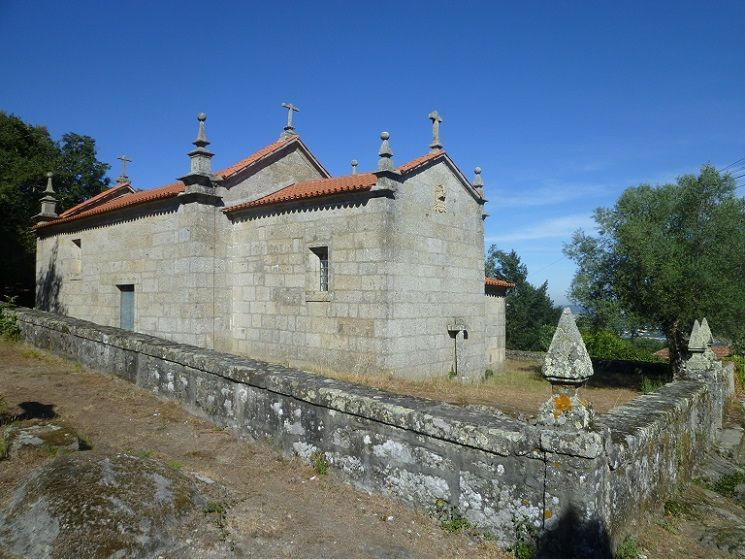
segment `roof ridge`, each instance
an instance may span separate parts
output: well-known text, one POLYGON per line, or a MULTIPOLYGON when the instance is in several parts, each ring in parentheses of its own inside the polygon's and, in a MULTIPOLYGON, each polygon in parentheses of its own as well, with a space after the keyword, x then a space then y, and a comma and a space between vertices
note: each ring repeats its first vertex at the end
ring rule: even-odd
POLYGON ((181 180, 155 188, 136 192, 131 192, 107 201, 102 204, 72 215, 61 216, 54 220, 46 222, 42 222, 34 226, 34 230, 50 226, 73 221, 112 211, 126 208, 148 202, 174 197, 184 191, 184 184, 181 180))
POLYGON ((78 213, 88 206, 89 206, 107 195, 109 195, 113 192, 122 187, 127 187, 133 190, 134 189, 130 181, 114 185, 85 200, 66 210, 59 215, 59 217, 66 217, 78 213))
POLYGON ((249 208, 274 204, 282 202, 315 198, 346 192, 360 192, 370 190, 376 183, 377 177, 373 172, 353 175, 316 179, 300 183, 293 183, 257 199, 225 208, 221 211, 228 213, 249 208))
POLYGON ((421 165, 440 156, 447 155, 446 151, 442 149, 436 151, 428 153, 412 160, 398 167, 398 171, 402 173, 408 172, 421 165))
POLYGON ((280 139, 272 143, 267 145, 253 153, 247 156, 230 166, 213 173, 224 178, 234 175, 248 167, 254 163, 273 153, 282 147, 300 139, 299 135, 294 135, 289 137, 280 139))

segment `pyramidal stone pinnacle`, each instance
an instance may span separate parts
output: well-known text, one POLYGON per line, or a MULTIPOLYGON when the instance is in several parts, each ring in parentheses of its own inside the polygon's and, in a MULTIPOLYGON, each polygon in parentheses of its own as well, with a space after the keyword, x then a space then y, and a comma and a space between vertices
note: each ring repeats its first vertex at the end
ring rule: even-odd
POLYGON ((544 361, 542 372, 545 378, 553 384, 579 385, 587 381, 593 374, 592 362, 570 309, 564 308, 544 361))
POLYGON ((704 316, 701 323, 701 327, 705 339, 705 343, 708 348, 713 342, 713 336, 707 320, 704 316))
MULTIPOLYGON (((702 327, 698 320, 695 320, 689 337, 688 348, 689 352, 698 353, 704 352, 707 346, 708 339, 705 331, 702 327)), ((708 322, 705 327, 708 329, 708 322)))

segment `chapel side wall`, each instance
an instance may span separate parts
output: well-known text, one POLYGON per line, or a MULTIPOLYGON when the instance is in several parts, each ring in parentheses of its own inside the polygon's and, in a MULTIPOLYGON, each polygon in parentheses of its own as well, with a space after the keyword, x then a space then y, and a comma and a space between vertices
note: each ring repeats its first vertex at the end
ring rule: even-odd
POLYGON ((225 186, 219 187, 218 191, 223 198, 225 206, 229 206, 257 199, 292 184, 316 180, 324 177, 318 169, 305 155, 296 144, 293 149, 285 154, 269 158, 272 160, 268 164, 251 167, 235 178, 228 179, 225 186))
POLYGON ((483 233, 482 208, 446 164, 442 162, 410 176, 399 187, 395 202, 394 243, 392 270, 394 275, 391 295, 393 302, 390 367, 400 375, 415 378, 444 376, 455 369, 455 346, 457 342, 457 366, 458 378, 480 378, 485 371, 485 325, 483 233), (467 330, 467 337, 460 332, 454 340, 448 332, 448 325, 463 324, 467 330), (436 189, 440 184, 444 190, 444 213, 436 208, 436 189))
MULTIPOLYGON (((216 288, 225 290, 224 257, 221 272, 219 258, 212 257, 226 252, 215 244, 216 208, 199 204, 181 205, 175 202, 159 206, 158 211, 141 209, 128 212, 126 221, 87 220, 56 234, 41 237, 38 242, 37 289, 37 306, 99 324, 118 327, 120 323, 120 285, 134 285, 134 331, 204 347, 212 347, 214 334, 222 324, 214 320, 215 309, 229 307, 229 302, 212 297, 216 288), (44 298, 56 300, 56 304, 44 304, 44 298), (74 240, 80 241, 80 249, 75 246, 74 240)), ((229 335, 223 335, 226 340, 217 345, 229 349, 224 345, 230 342, 229 335)))
POLYGON ((504 294, 496 294, 490 293, 484 296, 486 328, 485 342, 486 368, 495 371, 499 371, 504 364, 506 348, 506 300, 504 294))
POLYGON ((282 208, 270 207, 262 213, 253 212, 235 218, 231 255, 233 286, 233 332, 235 352, 256 358, 317 371, 381 374, 389 373, 386 362, 389 306, 389 264, 391 199, 374 198, 362 203, 314 202, 282 208), (310 249, 328 246, 329 266, 329 292, 319 293, 317 258, 310 249))

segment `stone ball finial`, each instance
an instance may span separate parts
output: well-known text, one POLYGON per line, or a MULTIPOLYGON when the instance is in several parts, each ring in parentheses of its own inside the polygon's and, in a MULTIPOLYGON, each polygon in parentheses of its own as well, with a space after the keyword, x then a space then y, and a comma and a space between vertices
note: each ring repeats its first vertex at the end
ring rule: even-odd
POLYGON ((481 174, 482 170, 481 168, 477 166, 476 168, 475 166, 474 173, 477 175, 481 174))
POLYGON ((351 160, 351 164, 352 166, 356 166, 358 165, 358 161, 356 159, 352 159, 354 160, 351 160))
POLYGON ((206 113, 202 112, 201 112, 197 115, 197 119, 201 122, 202 122, 206 121, 207 117, 206 113))
POLYGON ((52 178, 54 174, 50 171, 51 172, 47 172, 46 175, 48 178, 52 178))
POLYGON ((385 131, 384 131, 380 133, 380 139, 384 141, 389 139, 390 137, 390 136, 389 132, 385 131))

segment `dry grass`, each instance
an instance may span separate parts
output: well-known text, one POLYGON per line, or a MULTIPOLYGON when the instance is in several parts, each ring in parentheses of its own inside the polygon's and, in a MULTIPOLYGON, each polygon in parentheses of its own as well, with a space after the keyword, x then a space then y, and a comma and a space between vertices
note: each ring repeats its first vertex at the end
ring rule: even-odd
MULTIPOLYGON (((530 416, 535 414, 539 407, 547 400, 551 393, 551 385, 541 376, 541 364, 536 362, 507 360, 502 371, 481 382, 467 384, 445 377, 435 379, 415 380, 407 380, 378 376, 359 374, 322 373, 324 376, 362 384, 394 393, 431 399, 461 406, 470 405, 482 405, 495 407, 513 416, 524 415, 530 416)), ((592 403, 596 411, 603 413, 634 398, 640 394, 636 379, 621 375, 594 375, 583 391, 592 403)))

